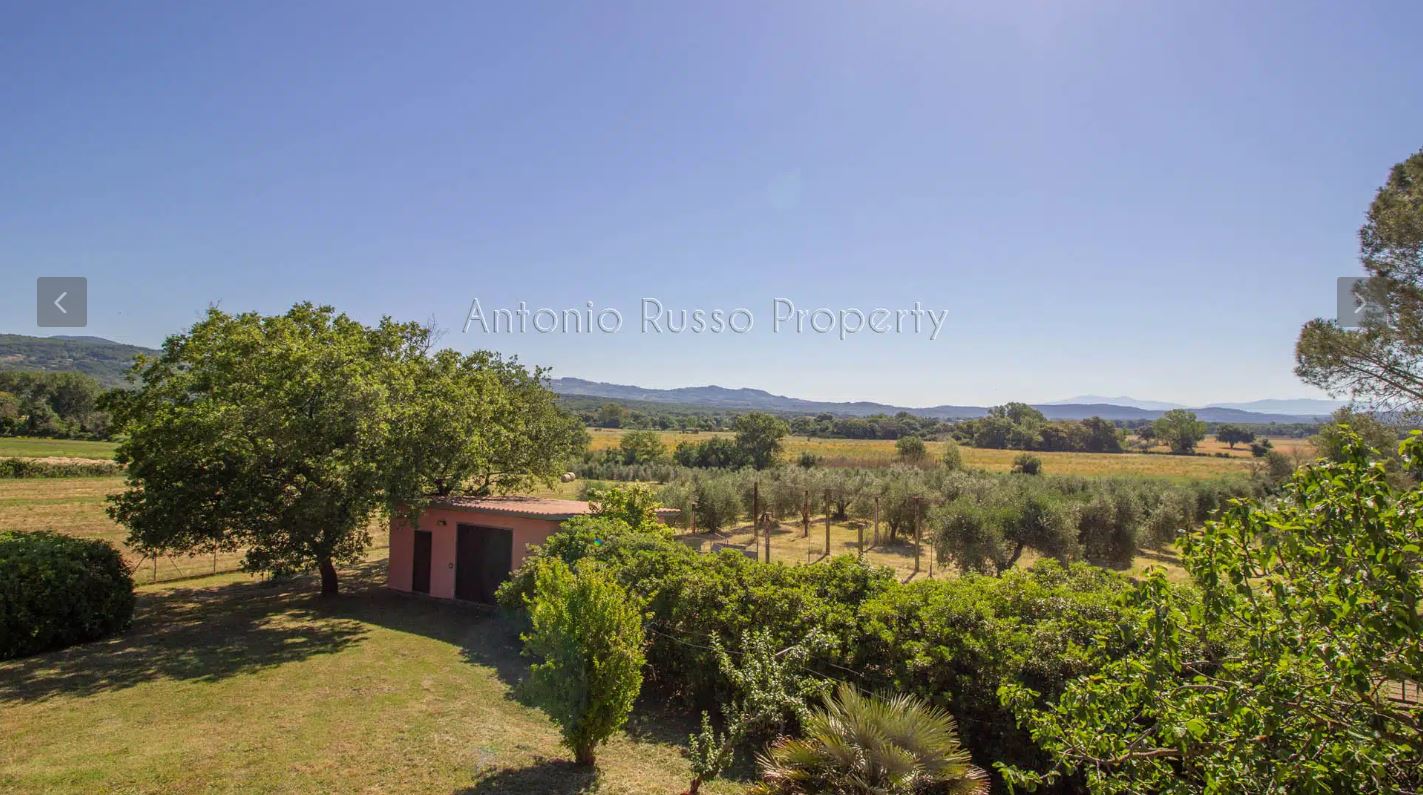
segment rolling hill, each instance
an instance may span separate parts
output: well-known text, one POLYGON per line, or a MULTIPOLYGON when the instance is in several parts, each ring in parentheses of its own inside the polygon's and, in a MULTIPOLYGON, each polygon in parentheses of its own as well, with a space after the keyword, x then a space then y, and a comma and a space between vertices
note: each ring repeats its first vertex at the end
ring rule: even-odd
MULTIPOLYGON (((964 419, 986 416, 988 409, 980 406, 940 405, 925 407, 906 407, 866 401, 844 402, 817 401, 778 395, 760 389, 708 386, 656 389, 592 381, 578 378, 556 378, 550 380, 550 387, 559 394, 595 397, 611 400, 728 410, 760 411, 803 414, 827 413, 845 416, 863 416, 903 412, 938 419, 964 419)), ((1072 420, 1096 416, 1111 420, 1151 420, 1161 416, 1163 410, 1094 402, 1037 404, 1036 408, 1050 419, 1072 420)), ((1327 411, 1319 414, 1307 413, 1257 412, 1237 408, 1212 406, 1192 409, 1203 421, 1251 424, 1315 422, 1327 415, 1327 411)))
POLYGON ((94 336, 62 336, 40 337, 12 334, 0 334, 0 370, 34 370, 60 372, 80 372, 91 376, 107 387, 124 385, 124 375, 132 364, 134 357, 140 354, 156 354, 155 350, 116 342, 94 336))

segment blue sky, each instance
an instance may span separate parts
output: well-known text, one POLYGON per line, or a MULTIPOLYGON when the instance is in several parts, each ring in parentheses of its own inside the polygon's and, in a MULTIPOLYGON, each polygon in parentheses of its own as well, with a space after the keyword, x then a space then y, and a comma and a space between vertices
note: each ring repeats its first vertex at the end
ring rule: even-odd
POLYGON ((1334 277, 1358 273, 1356 228, 1390 165, 1423 146, 1423 7, 1416 3, 1044 2, 1026 3, 229 4, 0 4, 0 269, 13 289, 0 294, 0 331, 36 334, 33 279, 46 274, 89 277, 91 334, 152 346, 190 323, 209 305, 276 312, 303 298, 332 304, 358 317, 435 320, 452 347, 493 347, 563 375, 660 387, 716 383, 821 399, 870 399, 912 405, 1048 400, 1091 391, 1193 403, 1316 395, 1291 375, 1293 339, 1304 320, 1333 313, 1334 277), (774 298, 808 309, 929 307, 949 311, 942 333, 834 336, 771 331, 774 298), (460 333, 473 298, 484 307, 616 307, 626 319, 620 334, 460 333), (637 329, 641 297, 678 309, 750 308, 757 324, 749 334, 650 334, 637 329))

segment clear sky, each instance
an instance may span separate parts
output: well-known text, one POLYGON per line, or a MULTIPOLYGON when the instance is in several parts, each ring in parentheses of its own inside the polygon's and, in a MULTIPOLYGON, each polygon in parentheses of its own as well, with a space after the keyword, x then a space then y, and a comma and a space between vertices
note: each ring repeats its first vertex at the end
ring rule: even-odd
POLYGON ((660 387, 721 383, 817 399, 867 399, 911 405, 1049 400, 1088 392, 1194 403, 1318 395, 1292 377, 1292 341, 1304 320, 1334 313, 1334 277, 1358 273, 1356 228, 1389 166, 1423 146, 1423 3, 1067 2, 1021 3, 231 3, 0 3, 0 273, 0 331, 33 334, 37 275, 89 277, 90 333, 148 346, 193 322, 208 305, 276 312, 302 299, 332 304, 362 319, 435 320, 455 348, 493 347, 568 376, 660 387), (839 335, 772 331, 774 298, 808 309, 930 308, 949 311, 941 333, 839 335), (484 307, 618 308, 626 321, 619 334, 461 333, 473 298, 484 307), (670 309, 751 309, 756 325, 749 334, 642 333, 639 300, 650 296, 670 309))

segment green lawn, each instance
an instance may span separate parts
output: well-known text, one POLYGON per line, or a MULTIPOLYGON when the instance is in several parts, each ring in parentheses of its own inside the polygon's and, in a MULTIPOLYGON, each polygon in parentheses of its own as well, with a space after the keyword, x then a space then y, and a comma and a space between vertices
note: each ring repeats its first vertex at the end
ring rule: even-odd
POLYGON ((0 437, 0 457, 36 458, 41 457, 64 457, 109 460, 113 458, 115 447, 114 442, 100 441, 70 440, 18 437, 0 437))
MULTIPOLYGON (((271 586, 236 574, 143 589, 134 627, 122 637, 0 664, 0 792, 147 792, 673 793, 683 791, 690 776, 681 749, 693 721, 642 705, 628 729, 600 752, 600 772, 596 777, 568 762, 555 728, 543 714, 516 699, 516 683, 527 669, 511 630, 499 620, 467 608, 396 594, 378 587, 383 564, 376 563, 347 578, 345 595, 328 602, 317 597, 308 578, 271 586)), ((710 792, 735 792, 733 784, 720 784, 710 792)))

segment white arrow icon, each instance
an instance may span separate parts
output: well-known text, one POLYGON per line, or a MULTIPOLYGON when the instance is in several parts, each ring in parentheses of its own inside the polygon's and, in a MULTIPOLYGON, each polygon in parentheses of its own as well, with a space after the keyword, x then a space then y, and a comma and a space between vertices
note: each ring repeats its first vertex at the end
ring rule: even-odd
POLYGON ((67 296, 67 291, 61 293, 53 302, 56 307, 61 311, 61 313, 67 314, 67 310, 61 305, 61 301, 67 296))

